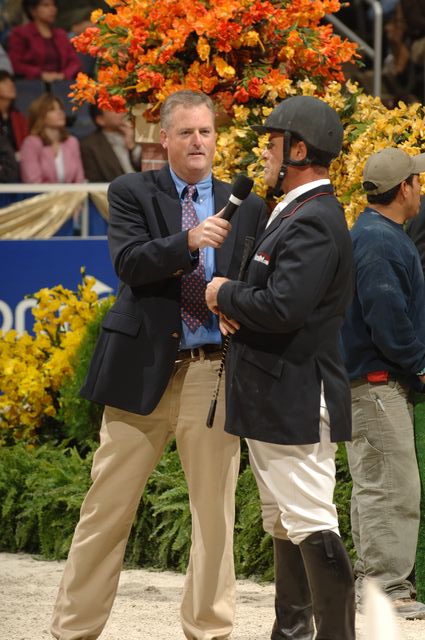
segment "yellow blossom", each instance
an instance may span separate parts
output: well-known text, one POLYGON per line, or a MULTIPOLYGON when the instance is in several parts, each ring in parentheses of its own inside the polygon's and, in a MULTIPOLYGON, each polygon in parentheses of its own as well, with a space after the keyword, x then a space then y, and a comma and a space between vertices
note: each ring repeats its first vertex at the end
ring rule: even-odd
POLYGON ((90 18, 90 22, 94 23, 93 24, 97 23, 100 18, 103 14, 103 10, 99 8, 91 12, 90 18))
POLYGON ((250 47, 254 47, 258 44, 262 50, 264 50, 264 46, 261 41, 260 36, 260 35, 257 31, 251 30, 247 32, 241 37, 241 42, 245 45, 250 47))
POLYGON ((210 48, 210 46, 206 38, 202 37, 199 37, 196 47, 196 49, 200 59, 203 61, 209 62, 210 48))
POLYGON ((242 105, 235 105, 233 108, 234 113, 234 117, 237 123, 238 122, 246 122, 248 118, 248 116, 250 112, 249 108, 246 107, 242 105))
POLYGON ((234 77, 236 72, 234 68, 225 61, 222 57, 218 56, 214 56, 213 63, 217 71, 218 75, 222 78, 226 79, 230 79, 234 77))

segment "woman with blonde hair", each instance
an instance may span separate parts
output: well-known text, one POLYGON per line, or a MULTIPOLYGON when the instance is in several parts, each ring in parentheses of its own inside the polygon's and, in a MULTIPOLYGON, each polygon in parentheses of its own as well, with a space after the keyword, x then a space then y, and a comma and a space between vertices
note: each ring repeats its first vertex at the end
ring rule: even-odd
POLYGON ((52 94, 45 93, 31 103, 28 113, 28 121, 30 134, 25 139, 21 148, 21 178, 24 183, 79 183, 85 180, 78 139, 67 132, 65 111, 61 100, 52 94))

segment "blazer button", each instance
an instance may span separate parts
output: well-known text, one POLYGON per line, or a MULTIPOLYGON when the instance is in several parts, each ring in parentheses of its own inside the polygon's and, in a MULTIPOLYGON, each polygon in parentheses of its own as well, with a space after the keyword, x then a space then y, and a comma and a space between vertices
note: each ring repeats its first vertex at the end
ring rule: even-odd
POLYGON ((172 338, 179 339, 180 337, 180 333, 178 332, 173 332, 171 335, 172 338))
POLYGON ((175 277, 178 277, 183 275, 184 274, 184 270, 182 269, 180 269, 178 270, 172 274, 174 278, 175 277))

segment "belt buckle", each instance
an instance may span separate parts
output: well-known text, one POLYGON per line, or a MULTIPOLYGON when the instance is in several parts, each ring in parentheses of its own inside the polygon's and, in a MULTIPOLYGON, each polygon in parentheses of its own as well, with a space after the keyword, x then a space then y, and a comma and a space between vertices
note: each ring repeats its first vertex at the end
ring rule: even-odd
POLYGON ((203 361, 205 358, 205 352, 203 348, 201 347, 197 347, 195 348, 191 348, 190 350, 190 354, 191 360, 198 360, 203 361))

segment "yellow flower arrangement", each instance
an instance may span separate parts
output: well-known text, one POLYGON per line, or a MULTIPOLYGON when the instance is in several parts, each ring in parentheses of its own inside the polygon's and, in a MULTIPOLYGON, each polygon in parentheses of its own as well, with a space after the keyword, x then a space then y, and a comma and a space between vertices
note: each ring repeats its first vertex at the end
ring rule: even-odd
MULTIPOLYGON (((422 152, 425 146, 425 113, 423 105, 417 103, 408 105, 401 102, 393 109, 386 108, 379 98, 365 94, 358 85, 349 81, 342 85, 337 82, 330 82, 324 92, 320 93, 312 82, 305 80, 295 84, 289 83, 286 89, 286 96, 295 94, 314 95, 322 98, 339 113, 344 126, 344 140, 343 149, 339 157, 330 166, 331 179, 337 196, 344 206, 348 225, 352 225, 366 204, 366 198, 361 187, 363 167, 369 155, 388 146, 400 146, 410 154, 416 154, 422 152)), ((263 167, 261 156, 267 144, 268 135, 258 137, 246 124, 257 122, 260 115, 265 118, 271 110, 266 107, 259 107, 250 111, 241 107, 235 110, 235 126, 220 132, 218 137, 214 171, 218 178, 230 181, 236 173, 243 171, 255 180, 255 191, 265 198, 267 189, 262 179, 263 167)), ((425 191, 425 181, 421 178, 423 191, 425 191)))
POLYGON ((80 342, 86 325, 94 316, 98 299, 93 289, 95 278, 83 274, 83 280, 75 293, 59 285, 50 289, 44 288, 34 294, 38 304, 32 311, 35 319, 33 336, 25 332, 20 336, 13 329, 0 337, 0 359, 3 365, 0 371, 0 444, 10 439, 30 441, 35 438, 36 432, 47 418, 56 416, 58 411, 57 393, 65 377, 72 374, 72 359, 80 342))

